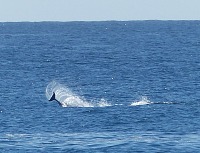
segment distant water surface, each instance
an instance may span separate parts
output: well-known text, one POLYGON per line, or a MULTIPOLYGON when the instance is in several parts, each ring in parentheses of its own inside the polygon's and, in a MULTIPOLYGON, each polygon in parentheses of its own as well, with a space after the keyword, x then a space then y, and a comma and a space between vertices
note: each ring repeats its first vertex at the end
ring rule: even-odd
POLYGON ((0 89, 1 93, 0 106, 0 146, 1 152, 84 152, 90 153, 97 152, 168 152, 177 153, 200 152, 200 50, 200 21, 133 21, 125 22, 112 21, 108 22, 74 22, 4 23, 0 23, 0 80, 0 89), (56 101, 48 102, 51 93, 55 91, 60 100, 68 104, 75 103, 74 107, 61 107, 56 101))

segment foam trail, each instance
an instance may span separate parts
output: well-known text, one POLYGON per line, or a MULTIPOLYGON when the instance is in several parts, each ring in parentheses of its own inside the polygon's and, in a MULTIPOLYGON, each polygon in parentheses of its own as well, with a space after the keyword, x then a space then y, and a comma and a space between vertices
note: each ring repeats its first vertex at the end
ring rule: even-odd
POLYGON ((140 101, 138 101, 131 103, 131 106, 135 106, 144 105, 148 105, 153 103, 151 102, 150 102, 146 96, 142 96, 140 101))
POLYGON ((91 103, 87 102, 84 98, 79 96, 74 93, 68 88, 62 85, 55 81, 53 81, 49 83, 46 88, 46 96, 49 101, 55 100, 63 107, 103 107, 110 106, 112 105, 108 104, 106 100, 102 99, 101 100, 101 101, 95 104, 96 103, 91 103))

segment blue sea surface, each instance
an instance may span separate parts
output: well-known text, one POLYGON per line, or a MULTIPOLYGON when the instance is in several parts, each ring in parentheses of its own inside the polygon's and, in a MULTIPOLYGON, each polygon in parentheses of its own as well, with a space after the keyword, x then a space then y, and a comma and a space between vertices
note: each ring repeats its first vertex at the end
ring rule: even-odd
POLYGON ((0 152, 12 153, 21 152, 31 153, 36 152, 62 152, 99 153, 110 152, 114 153, 125 152, 145 152, 196 153, 200 152, 200 21, 109 21, 105 22, 42 22, 0 23, 0 97, 0 152), (63 101, 75 104, 75 107, 62 107, 55 101, 48 101, 53 89, 50 88, 53 83, 59 85, 56 91, 61 90, 56 96, 68 95, 63 101))

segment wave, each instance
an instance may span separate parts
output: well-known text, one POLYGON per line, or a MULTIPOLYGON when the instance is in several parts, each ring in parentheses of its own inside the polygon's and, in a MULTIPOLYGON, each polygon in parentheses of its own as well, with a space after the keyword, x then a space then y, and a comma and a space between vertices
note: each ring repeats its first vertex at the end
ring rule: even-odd
MULTIPOLYGON (((152 132, 144 131, 138 131, 134 132, 128 131, 123 132, 115 131, 112 132, 87 132, 83 133, 79 132, 79 133, 75 132, 71 133, 62 132, 58 133, 21 133, 1 133, 0 138, 1 146, 5 152, 9 152, 11 148, 11 150, 15 150, 15 152, 19 151, 24 152, 28 150, 32 150, 37 148, 37 150, 44 152, 48 152, 53 146, 62 152, 62 150, 69 150, 69 153, 73 149, 79 149, 84 150, 84 149, 88 151, 88 148, 97 150, 109 147, 113 147, 123 145, 128 145, 125 147, 131 147, 131 148, 135 147, 134 144, 142 143, 143 144, 150 145, 154 146, 158 144, 168 147, 171 143, 176 144, 170 147, 181 150, 185 149, 185 147, 194 149, 199 147, 200 136, 200 132, 193 133, 189 132, 184 134, 174 133, 159 132, 151 131, 152 132)), ((187 152, 196 152, 191 150, 187 152)))
POLYGON ((55 81, 53 81, 49 83, 46 88, 46 96, 49 101, 54 93, 55 95, 55 100, 63 107, 102 107, 111 106, 105 99, 101 99, 100 101, 96 103, 88 102, 85 98, 78 95, 71 91, 70 89, 63 85, 55 81))

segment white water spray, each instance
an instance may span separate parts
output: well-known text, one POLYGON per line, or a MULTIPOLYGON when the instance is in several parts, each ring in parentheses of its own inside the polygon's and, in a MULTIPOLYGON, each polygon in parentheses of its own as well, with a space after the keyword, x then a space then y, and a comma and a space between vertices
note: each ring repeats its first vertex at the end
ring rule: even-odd
POLYGON ((147 100, 149 99, 145 96, 142 96, 140 101, 138 101, 131 103, 131 106, 135 106, 144 105, 152 104, 153 103, 149 101, 151 100, 147 100))
POLYGON ((107 101, 103 99, 99 102, 96 104, 91 103, 85 100, 85 98, 77 95, 74 93, 68 88, 55 81, 53 81, 49 83, 46 88, 46 96, 48 100, 51 100, 51 99, 53 95, 54 96, 52 100, 55 100, 63 107, 102 107, 111 106, 111 105, 107 103, 107 101))

